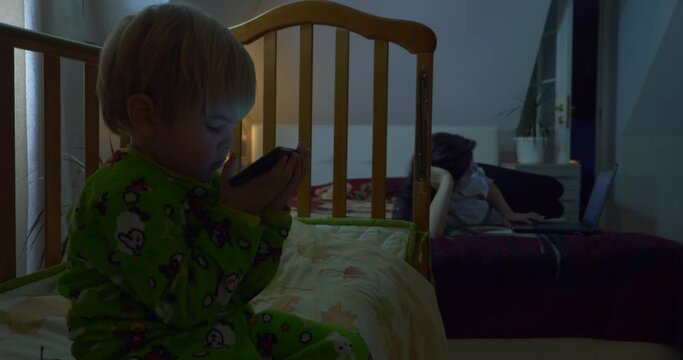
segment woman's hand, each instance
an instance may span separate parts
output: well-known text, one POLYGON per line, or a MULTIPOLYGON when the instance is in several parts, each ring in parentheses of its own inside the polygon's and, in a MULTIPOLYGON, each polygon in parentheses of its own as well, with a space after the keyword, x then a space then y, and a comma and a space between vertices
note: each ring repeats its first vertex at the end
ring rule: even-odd
POLYGON ((503 214, 503 222, 506 227, 511 227, 512 223, 523 223, 530 224, 535 221, 540 221, 544 220, 544 216, 535 212, 521 213, 511 212, 507 214, 503 214))

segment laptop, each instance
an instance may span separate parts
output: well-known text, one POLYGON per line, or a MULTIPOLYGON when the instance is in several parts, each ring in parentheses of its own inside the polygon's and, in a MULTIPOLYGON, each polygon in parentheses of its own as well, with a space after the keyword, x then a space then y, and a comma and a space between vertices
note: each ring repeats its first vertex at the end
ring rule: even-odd
POLYGON ((607 199, 615 177, 618 166, 616 164, 613 170, 605 171, 600 172, 595 183, 584 215, 580 223, 572 222, 562 222, 551 220, 542 221, 531 224, 515 224, 511 227, 514 232, 525 233, 550 233, 565 234, 576 233, 587 234, 594 233, 597 229, 602 212, 607 199))

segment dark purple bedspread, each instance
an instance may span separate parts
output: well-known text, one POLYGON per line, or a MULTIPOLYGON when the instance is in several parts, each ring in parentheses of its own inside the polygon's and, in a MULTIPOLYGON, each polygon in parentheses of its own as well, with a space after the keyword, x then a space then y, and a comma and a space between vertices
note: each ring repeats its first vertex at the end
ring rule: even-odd
POLYGON ((453 338, 585 337, 614 340, 654 342, 683 348, 683 246, 672 241, 643 234, 605 233, 588 236, 569 235, 526 238, 508 235, 466 235, 449 238, 445 237, 434 240, 432 247, 436 292, 447 336, 453 338))

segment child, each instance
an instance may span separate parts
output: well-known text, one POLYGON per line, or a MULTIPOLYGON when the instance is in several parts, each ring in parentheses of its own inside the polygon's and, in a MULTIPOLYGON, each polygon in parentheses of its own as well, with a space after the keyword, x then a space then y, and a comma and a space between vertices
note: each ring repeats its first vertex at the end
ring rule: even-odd
MULTIPOLYGON (((483 169, 473 162, 473 150, 477 143, 473 141, 457 135, 445 133, 435 133, 432 137, 432 165, 449 171, 455 182, 449 206, 446 228, 455 228, 474 225, 495 225, 510 226, 512 222, 522 222, 526 223, 543 220, 543 216, 535 212, 517 213, 511 208, 496 185, 486 175, 483 169)), ((412 199, 411 192, 405 191, 398 196, 394 217, 401 219, 410 219, 412 215, 412 199)), ((412 172, 411 172, 406 190, 412 189, 412 172)))
POLYGON ((123 20, 107 41, 101 54, 97 88, 103 119, 113 132, 130 134, 133 143, 127 151, 115 153, 107 165, 89 178, 79 200, 69 212, 68 268, 58 281, 58 293, 73 300, 68 318, 73 354, 76 358, 113 359, 171 359, 338 358, 340 340, 359 359, 370 358, 366 344, 355 332, 272 311, 255 314, 247 303, 267 285, 276 272, 283 243, 292 224, 286 200, 294 194, 308 167, 309 151, 300 145, 297 153, 280 159, 272 170, 234 189, 228 183, 232 158, 224 161, 232 144, 232 128, 249 110, 254 103, 255 79, 253 63, 242 45, 219 22, 191 8, 174 5, 151 6, 137 15, 123 20))

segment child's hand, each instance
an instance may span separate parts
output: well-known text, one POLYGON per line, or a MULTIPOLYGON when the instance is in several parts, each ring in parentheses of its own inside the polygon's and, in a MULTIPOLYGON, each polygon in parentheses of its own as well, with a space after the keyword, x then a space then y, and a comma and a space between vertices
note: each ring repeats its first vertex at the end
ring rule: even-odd
POLYGON ((271 208, 270 206, 274 201, 289 185, 299 166, 299 154, 293 154, 289 156, 282 156, 273 168, 241 185, 239 188, 231 186, 228 181, 235 173, 234 165, 235 161, 231 155, 225 163, 220 182, 220 201, 222 205, 252 214, 259 214, 264 210, 271 208))
POLYGON ((282 156, 272 168, 266 172, 256 177, 237 187, 230 186, 229 180, 235 173, 235 162, 234 157, 232 153, 223 166, 220 183, 220 201, 222 205, 248 213, 256 215, 262 212, 284 188, 287 184, 285 179, 292 176, 293 168, 287 169, 287 156, 282 156))
POLYGON ((305 148, 301 142, 297 145, 297 151, 294 156, 289 157, 291 161, 296 155, 296 164, 292 175, 288 183, 285 187, 274 199, 267 207, 268 210, 280 210, 284 208, 287 202, 296 192, 302 180, 306 175, 310 169, 310 149, 305 148))
POLYGON ((521 213, 511 212, 511 213, 504 215, 504 226, 510 227, 512 223, 523 223, 530 224, 534 221, 540 221, 544 220, 544 216, 535 212, 521 213))

